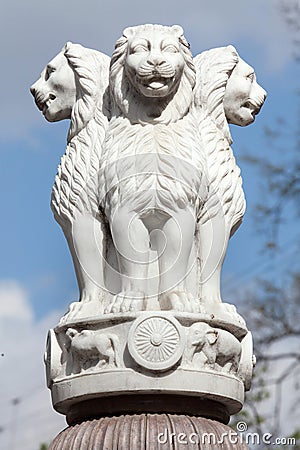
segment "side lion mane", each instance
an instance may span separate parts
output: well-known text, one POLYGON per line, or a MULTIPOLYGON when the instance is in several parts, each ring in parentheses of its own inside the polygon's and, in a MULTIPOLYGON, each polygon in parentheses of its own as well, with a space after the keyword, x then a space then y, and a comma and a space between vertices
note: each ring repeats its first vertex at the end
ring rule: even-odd
POLYGON ((68 42, 64 48, 64 54, 68 62, 74 73, 77 91, 76 92, 76 102, 72 110, 71 121, 68 137, 68 142, 95 117, 96 109, 103 106, 103 99, 99 98, 99 92, 104 92, 108 79, 108 75, 109 57, 95 50, 85 48, 79 44, 75 44, 68 42))
POLYGON ((223 104, 223 100, 227 83, 229 78, 239 59, 238 53, 234 47, 230 46, 211 49, 201 53, 194 58, 194 62, 197 72, 197 81, 195 91, 195 103, 196 107, 201 107, 205 109, 206 115, 210 116, 216 125, 227 139, 230 144, 232 142, 228 125, 225 115, 223 104))

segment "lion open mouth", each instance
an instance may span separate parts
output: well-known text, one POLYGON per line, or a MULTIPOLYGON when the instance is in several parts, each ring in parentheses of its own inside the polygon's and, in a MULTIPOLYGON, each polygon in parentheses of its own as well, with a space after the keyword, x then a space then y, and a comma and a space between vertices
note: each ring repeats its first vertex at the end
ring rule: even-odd
POLYGON ((153 90, 158 90, 163 88, 169 84, 172 80, 174 78, 170 77, 163 77, 161 76, 159 77, 139 78, 139 82, 147 88, 149 88, 153 90))
POLYGON ((43 114, 45 114, 51 102, 56 99, 56 96, 52 93, 48 93, 46 96, 42 94, 37 93, 35 97, 35 102, 39 110, 42 111, 43 114))
POLYGON ((248 100, 244 102, 241 106, 250 110, 251 114, 253 117, 259 113, 261 108, 261 105, 255 104, 257 103, 253 101, 248 99, 248 100))

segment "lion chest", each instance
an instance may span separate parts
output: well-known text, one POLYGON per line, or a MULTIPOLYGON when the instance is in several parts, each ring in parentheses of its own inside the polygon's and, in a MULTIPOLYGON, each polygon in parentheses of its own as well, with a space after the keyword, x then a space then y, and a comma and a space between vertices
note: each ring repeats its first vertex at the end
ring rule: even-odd
POLYGON ((158 209, 163 211, 174 210, 174 208, 183 208, 189 204, 195 205, 200 203, 201 191, 205 169, 204 157, 196 127, 188 118, 167 125, 163 124, 132 125, 128 120, 117 118, 111 124, 105 141, 104 155, 102 169, 102 183, 105 188, 106 208, 113 209, 121 203, 125 202, 130 204, 133 210, 150 209, 158 209))

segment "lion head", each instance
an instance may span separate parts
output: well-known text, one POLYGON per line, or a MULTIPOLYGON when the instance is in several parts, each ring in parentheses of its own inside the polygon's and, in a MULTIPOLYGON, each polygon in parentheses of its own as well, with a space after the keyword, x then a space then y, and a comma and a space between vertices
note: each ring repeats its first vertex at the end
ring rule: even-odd
POLYGON ((228 80, 223 101, 224 110, 228 123, 230 123, 241 126, 246 126, 254 122, 256 116, 260 111, 266 97, 266 91, 257 83, 254 69, 246 63, 243 59, 239 58, 239 60, 228 80))
POLYGON ((116 111, 112 112, 117 115, 120 111, 133 122, 147 123, 152 122, 168 123, 183 117, 188 111, 193 99, 193 90, 195 83, 195 70, 191 53, 189 49, 189 45, 184 37, 182 28, 178 26, 169 27, 165 26, 148 24, 125 29, 121 38, 117 41, 111 61, 110 84, 112 98, 115 103, 116 111))
POLYGON ((67 60, 64 54, 64 49, 53 58, 46 66, 42 72, 40 78, 31 86, 30 90, 34 97, 37 106, 44 116, 49 122, 53 122, 71 118, 71 113, 76 100, 76 86, 74 73, 67 60))
POLYGON ((77 44, 67 42, 63 48, 46 66, 42 72, 40 77, 30 88, 31 92, 34 97, 37 106, 42 112, 45 118, 50 122, 54 122, 66 119, 71 119, 68 140, 78 133, 95 115, 96 109, 102 106, 103 94, 108 83, 109 57, 95 50, 89 49, 77 44))
POLYGON ((205 51, 195 57, 194 61, 197 71, 197 82, 195 92, 195 101, 196 107, 204 108, 206 113, 214 122, 231 144, 231 138, 229 130, 228 123, 244 126, 248 125, 254 121, 255 117, 259 112, 263 104, 266 97, 266 93, 262 87, 257 84, 254 71, 238 54, 235 48, 231 46, 217 48, 205 51))

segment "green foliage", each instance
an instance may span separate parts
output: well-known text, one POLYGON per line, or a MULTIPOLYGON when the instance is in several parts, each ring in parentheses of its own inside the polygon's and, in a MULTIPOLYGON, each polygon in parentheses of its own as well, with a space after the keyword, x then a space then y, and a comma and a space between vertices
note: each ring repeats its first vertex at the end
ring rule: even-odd
POLYGON ((48 449, 48 445, 46 443, 42 443, 40 446, 39 450, 47 450, 48 449))

